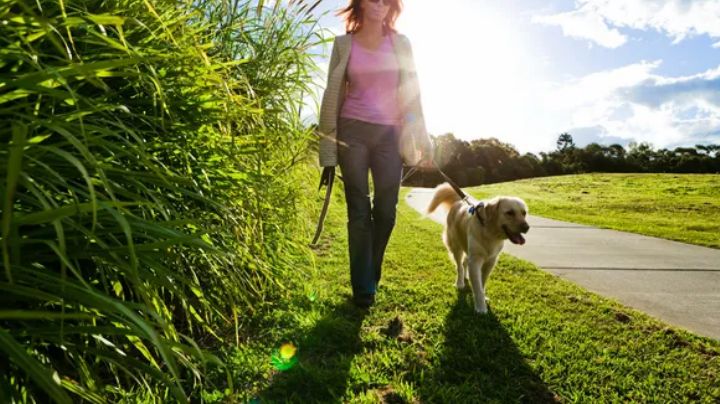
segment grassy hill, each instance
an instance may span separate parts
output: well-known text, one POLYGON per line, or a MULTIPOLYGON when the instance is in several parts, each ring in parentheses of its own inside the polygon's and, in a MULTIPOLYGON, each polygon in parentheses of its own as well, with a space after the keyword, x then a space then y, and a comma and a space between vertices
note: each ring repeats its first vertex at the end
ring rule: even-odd
POLYGON ((504 183, 486 185, 467 189, 473 196, 480 198, 501 194, 521 196, 529 205, 531 214, 618 230, 631 232, 712 247, 720 249, 720 175, 714 174, 583 174, 530 179, 504 183))

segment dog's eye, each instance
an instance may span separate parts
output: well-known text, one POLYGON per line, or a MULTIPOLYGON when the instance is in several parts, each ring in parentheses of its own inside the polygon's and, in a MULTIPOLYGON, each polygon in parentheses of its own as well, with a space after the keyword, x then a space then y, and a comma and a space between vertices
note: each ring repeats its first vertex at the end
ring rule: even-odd
POLYGON ((510 216, 514 216, 515 212, 511 210, 512 211, 508 211, 507 210, 506 215, 510 216))

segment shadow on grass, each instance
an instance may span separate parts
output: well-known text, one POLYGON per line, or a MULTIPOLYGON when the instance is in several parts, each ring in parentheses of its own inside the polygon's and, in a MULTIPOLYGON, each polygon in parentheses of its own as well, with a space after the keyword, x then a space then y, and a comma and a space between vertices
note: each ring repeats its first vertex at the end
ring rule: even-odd
POLYGON ((555 402, 554 395, 528 365, 511 338, 491 310, 487 315, 479 315, 474 312, 472 294, 466 291, 460 293, 445 322, 445 343, 439 355, 439 364, 432 369, 429 376, 418 388, 423 402, 527 402, 536 403, 555 402))
POLYGON ((362 322, 368 312, 357 308, 346 298, 342 303, 335 305, 298 344, 298 363, 294 368, 275 376, 272 384, 260 397, 260 402, 339 402, 346 391, 351 363, 355 355, 361 351, 362 346, 359 334, 362 322))

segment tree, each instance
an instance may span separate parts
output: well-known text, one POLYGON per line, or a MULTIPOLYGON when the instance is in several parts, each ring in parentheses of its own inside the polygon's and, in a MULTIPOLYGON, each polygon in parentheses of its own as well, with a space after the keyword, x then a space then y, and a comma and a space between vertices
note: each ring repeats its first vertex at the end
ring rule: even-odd
POLYGON ((636 168, 640 171, 646 172, 651 171, 651 165, 659 157, 653 149, 651 144, 646 142, 637 143, 632 141, 628 146, 628 151, 626 155, 627 160, 630 165, 636 168))
POLYGON ((608 156, 613 159, 620 160, 625 159, 626 153, 626 152, 622 145, 618 144, 613 144, 607 147, 608 156))
POLYGON ((562 152, 567 150, 570 149, 574 149, 575 145, 572 137, 569 133, 565 132, 561 134, 560 134, 556 143, 557 147, 557 150, 562 152))
POLYGON ((501 141, 496 138, 488 138, 486 139, 475 139, 470 142, 469 147, 472 153, 475 164, 473 165, 483 167, 485 171, 485 177, 488 182, 494 182, 519 178, 516 166, 520 159, 520 155, 513 145, 501 141))

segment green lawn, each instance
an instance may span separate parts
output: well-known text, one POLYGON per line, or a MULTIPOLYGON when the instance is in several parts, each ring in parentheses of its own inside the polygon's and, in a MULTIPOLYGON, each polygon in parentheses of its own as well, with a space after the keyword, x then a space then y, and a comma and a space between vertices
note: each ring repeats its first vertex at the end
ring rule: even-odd
MULTIPOLYGON (((491 314, 482 317, 473 313, 471 295, 454 291, 454 271, 440 239, 441 226, 428 220, 419 220, 419 214, 401 201, 397 225, 388 249, 377 305, 365 313, 347 302, 350 292, 344 205, 340 189, 336 189, 321 247, 317 252, 317 271, 298 267, 305 279, 302 285, 289 287, 284 299, 266 310, 267 315, 246 324, 240 335, 241 346, 226 349, 230 370, 231 389, 220 383, 217 390, 205 393, 207 401, 296 402, 569 402, 648 401, 659 402, 720 401, 720 342, 687 333, 591 293, 507 255, 503 257, 489 281, 488 294, 491 299, 491 314), (285 342, 297 346, 297 365, 282 372, 271 365, 272 354, 285 342)), ((215 380, 225 380, 225 376, 217 373, 215 380)))
POLYGON ((481 198, 501 194, 519 196, 527 201, 531 213, 546 217, 653 236, 716 248, 720 248, 720 175, 714 174, 583 174, 531 179, 467 188, 472 195, 481 198))

